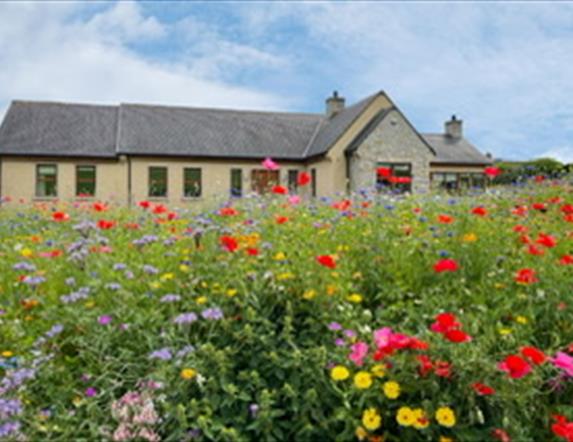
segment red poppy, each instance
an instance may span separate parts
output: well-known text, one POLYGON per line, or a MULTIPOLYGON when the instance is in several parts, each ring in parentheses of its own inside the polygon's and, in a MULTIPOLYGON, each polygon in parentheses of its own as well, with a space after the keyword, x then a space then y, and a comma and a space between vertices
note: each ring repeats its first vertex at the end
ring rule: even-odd
POLYGON ((486 167, 483 172, 485 175, 491 178, 494 178, 501 174, 501 169, 496 167, 486 167))
POLYGON ((545 251, 536 246, 532 244, 533 245, 529 245, 527 252, 532 255, 541 256, 545 254, 545 251))
POLYGON ((546 204, 542 203, 534 203, 532 206, 533 209, 536 210, 541 211, 543 212, 547 210, 547 208, 546 204))
POLYGON ((418 369, 420 376, 425 377, 433 370, 433 364, 430 358, 426 355, 422 354, 417 356, 417 360, 419 361, 420 365, 418 369))
POLYGON ((70 217, 67 213, 59 211, 52 213, 52 219, 57 222, 61 222, 66 221, 70 219, 70 217))
POLYGON ((147 209, 151 207, 151 203, 148 201, 140 201, 138 204, 138 206, 144 209, 147 209))
POLYGON ((115 222, 101 219, 97 223, 97 227, 102 230, 108 230, 114 227, 115 226, 115 222))
POLYGON ((454 218, 448 215, 442 214, 441 213, 438 217, 438 222, 444 224, 451 224, 454 220, 454 218))
POLYGON ((492 431, 492 437, 497 440, 501 442, 511 442, 511 438, 510 437, 506 431, 500 428, 497 428, 492 431))
POLYGON ((333 203, 332 206, 334 208, 341 211, 345 211, 349 209, 351 207, 352 203, 351 201, 346 199, 339 202, 333 203))
POLYGON ((554 415, 553 418, 556 422, 551 427, 554 434, 557 436, 567 440, 569 442, 573 442, 573 422, 568 421, 564 416, 560 415, 554 415))
POLYGON ((471 213, 478 216, 487 216, 488 214, 488 212, 486 208, 479 206, 481 207, 476 207, 472 209, 471 213))
POLYGON ((545 176, 541 175, 536 175, 538 176, 535 176, 534 180, 535 182, 540 183, 544 181, 545 180, 545 176))
POLYGON ((97 202, 95 203, 94 203, 92 207, 94 211, 99 212, 103 212, 107 210, 109 208, 103 203, 97 202))
POLYGON ((527 235, 521 235, 519 239, 524 244, 530 244, 532 241, 532 239, 527 235))
POLYGON ((528 231, 528 228, 526 226, 520 225, 516 225, 515 227, 514 225, 513 231, 516 232, 520 233, 524 233, 528 231))
POLYGON ((573 255, 563 255, 559 261, 560 264, 563 265, 569 265, 573 264, 573 255))
POLYGON ((449 341, 455 343, 460 343, 469 342, 472 340, 471 336, 459 329, 455 329, 453 330, 449 330, 444 333, 444 337, 449 341))
POLYGON ((302 171, 304 172, 299 172, 297 179, 297 185, 300 186, 304 186, 310 183, 311 179, 311 177, 309 173, 302 171))
POLYGON ((475 392, 479 395, 484 396, 492 395, 495 393, 495 389, 482 383, 478 382, 477 382, 473 384, 472 383, 472 387, 475 392))
POLYGON ((451 377, 452 373, 452 364, 446 361, 436 361, 434 365, 434 372, 437 376, 445 378, 447 378, 451 377))
POLYGON ((536 276, 536 271, 533 269, 525 268, 520 270, 516 273, 515 280, 516 282, 524 284, 531 284, 537 282, 538 282, 538 278, 536 276))
POLYGON ((285 216, 277 216, 275 219, 276 223, 279 224, 283 224, 289 221, 289 218, 285 216))
POLYGON ((377 175, 384 178, 387 178, 392 176, 392 170, 391 168, 383 167, 378 167, 376 170, 377 175))
POLYGON ((569 222, 573 222, 573 214, 568 214, 564 217, 564 221, 569 222))
POLYGON ((566 204, 562 206, 561 207, 560 209, 562 213, 566 215, 570 215, 573 214, 573 204, 566 204))
POLYGON ((537 348, 532 346, 525 346, 527 347, 522 347, 520 351, 522 355, 528 360, 535 365, 541 365, 547 360, 547 356, 543 352, 537 348))
POLYGON ((219 239, 221 244, 227 251, 232 252, 236 251, 238 248, 238 241, 234 238, 230 236, 223 236, 219 239))
POLYGON ((528 210, 527 206, 517 206, 510 212, 514 215, 519 216, 523 216, 527 215, 528 211, 528 210))
POLYGON ((455 260, 451 259, 442 259, 437 262, 434 266, 434 270, 436 273, 449 272, 454 272, 458 270, 459 269, 459 265, 458 264, 455 260))
POLYGON ((285 195, 288 193, 288 189, 285 187, 280 185, 276 185, 272 188, 272 192, 275 194, 285 195))
POLYGON ((515 379, 524 377, 526 375, 531 371, 531 367, 527 361, 519 356, 515 355, 510 355, 505 358, 505 360, 498 364, 498 368, 508 373, 510 377, 515 379))
POLYGON ((234 208, 230 207, 222 207, 219 211, 219 215, 224 216, 234 216, 238 215, 239 212, 234 208))
POLYGON ((320 255, 316 257, 317 262, 323 266, 333 269, 336 268, 336 262, 332 256, 330 255, 320 255))
POLYGON ((435 332, 442 333, 459 328, 461 325, 457 320, 456 316, 451 313, 446 312, 438 314, 435 318, 435 321, 430 327, 431 330, 435 332))
POLYGON ((553 236, 542 233, 540 233, 536 241, 539 244, 549 248, 555 247, 557 245, 557 241, 555 237, 553 236))
POLYGON ((259 254, 259 250, 256 248, 247 248, 246 251, 248 255, 253 256, 258 256, 259 254))
POLYGON ((167 207, 162 204, 157 204, 153 209, 153 213, 156 214, 160 214, 165 213, 168 211, 167 207))

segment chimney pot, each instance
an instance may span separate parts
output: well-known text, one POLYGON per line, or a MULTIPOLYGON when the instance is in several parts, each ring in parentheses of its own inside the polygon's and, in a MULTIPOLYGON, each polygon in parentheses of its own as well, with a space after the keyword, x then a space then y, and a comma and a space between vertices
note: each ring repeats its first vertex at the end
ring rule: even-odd
POLYGON ((331 118, 339 112, 344 109, 345 105, 345 99, 339 96, 337 90, 333 91, 333 95, 326 100, 326 117, 331 118))
POLYGON ((458 119, 454 113, 449 121, 446 121, 445 126, 445 135, 454 139, 458 139, 462 138, 463 134, 462 125, 463 121, 458 119))

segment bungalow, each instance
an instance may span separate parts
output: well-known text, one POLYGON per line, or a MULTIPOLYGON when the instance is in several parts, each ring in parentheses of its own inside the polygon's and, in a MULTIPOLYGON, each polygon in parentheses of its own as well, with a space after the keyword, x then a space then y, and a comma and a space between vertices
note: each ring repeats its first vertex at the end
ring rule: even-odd
POLYGON ((492 162, 462 137, 462 121, 453 116, 445 125, 445 134, 420 134, 385 93, 380 91, 348 107, 336 92, 326 100, 325 114, 268 112, 131 104, 112 106, 47 102, 12 101, 0 128, 0 197, 14 201, 34 201, 99 199, 128 205, 140 200, 149 199, 180 205, 219 195, 240 196, 251 191, 263 192, 272 184, 281 184, 295 191, 299 172, 307 171, 312 182, 301 191, 313 196, 324 196, 382 185, 405 191, 424 192, 433 187, 459 188, 483 185, 483 168, 492 162), (281 164, 280 170, 272 171, 261 167, 261 161, 268 156, 281 164), (395 179, 376 173, 379 167, 390 172, 395 179))

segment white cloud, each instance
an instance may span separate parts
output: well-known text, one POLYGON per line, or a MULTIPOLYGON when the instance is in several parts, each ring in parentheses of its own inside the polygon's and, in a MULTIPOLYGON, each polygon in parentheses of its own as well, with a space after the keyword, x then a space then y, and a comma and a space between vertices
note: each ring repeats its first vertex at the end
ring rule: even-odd
MULTIPOLYGON (((269 109, 284 107, 285 103, 275 95, 200 75, 193 69, 193 60, 160 61, 142 55, 129 47, 129 41, 162 40, 171 29, 153 17, 145 17, 139 4, 121 2, 95 14, 86 10, 85 4, 52 4, 6 3, 0 4, 1 24, 0 31, 0 109, 5 108, 11 99, 46 100, 105 103, 138 102, 218 107, 269 109)), ((217 54, 218 58, 247 56, 258 57, 255 48, 251 54, 248 47, 229 49, 224 43, 217 54)))
POLYGON ((537 157, 542 158, 552 158, 562 162, 566 164, 573 163, 573 146, 569 146, 565 147, 561 147, 552 149, 542 153, 537 157))

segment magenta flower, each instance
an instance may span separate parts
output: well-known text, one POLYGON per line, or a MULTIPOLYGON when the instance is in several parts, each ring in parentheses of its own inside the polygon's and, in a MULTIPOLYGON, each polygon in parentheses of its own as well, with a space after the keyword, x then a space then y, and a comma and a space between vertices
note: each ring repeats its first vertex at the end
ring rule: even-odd
POLYGON ((112 317, 108 315, 103 315, 98 318, 98 320, 99 324, 103 325, 107 325, 111 323, 112 321, 112 317))
POLYGON ((562 352, 558 352, 555 357, 550 359, 554 366, 562 369, 568 376, 573 377, 573 358, 567 354, 562 352))
POLYGON ((275 171, 279 169, 280 168, 279 165, 270 158, 267 158, 261 163, 264 168, 268 170, 275 171))
POLYGON ((96 394, 97 396, 97 390, 93 387, 88 387, 85 391, 85 395, 88 397, 94 397, 96 394))
POLYGON ((358 366, 362 366, 365 358, 368 353, 368 344, 364 342, 360 341, 352 345, 351 348, 352 352, 350 353, 349 358, 351 360, 358 366))

